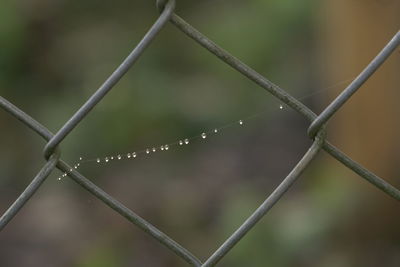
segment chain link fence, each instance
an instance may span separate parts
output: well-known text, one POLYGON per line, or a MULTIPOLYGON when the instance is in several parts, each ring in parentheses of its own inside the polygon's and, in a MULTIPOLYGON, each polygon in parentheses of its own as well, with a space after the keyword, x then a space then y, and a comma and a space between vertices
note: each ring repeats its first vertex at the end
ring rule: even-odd
POLYGON ((175 5, 175 0, 162 1, 158 0, 157 6, 161 14, 140 42, 122 63, 76 113, 54 134, 45 127, 16 106, 0 96, 0 106, 9 113, 47 141, 43 154, 47 162, 23 192, 0 218, 0 231, 4 228, 27 202, 52 172, 57 168, 100 200, 183 259, 190 265, 199 266, 214 266, 255 226, 288 190, 305 169, 317 155, 320 150, 324 150, 333 157, 373 185, 396 200, 400 200, 400 191, 396 188, 347 156, 327 140, 325 126, 329 120, 380 66, 400 44, 400 31, 395 34, 382 50, 348 87, 341 92, 319 115, 312 112, 308 107, 244 63, 214 43, 184 20, 174 13, 175 5), (200 260, 193 254, 157 228, 112 197, 61 159, 61 152, 58 147, 71 132, 107 94, 118 82, 143 53, 153 40, 169 21, 182 32, 241 74, 254 82, 310 121, 308 136, 314 141, 302 158, 280 184, 237 230, 205 261, 200 260))

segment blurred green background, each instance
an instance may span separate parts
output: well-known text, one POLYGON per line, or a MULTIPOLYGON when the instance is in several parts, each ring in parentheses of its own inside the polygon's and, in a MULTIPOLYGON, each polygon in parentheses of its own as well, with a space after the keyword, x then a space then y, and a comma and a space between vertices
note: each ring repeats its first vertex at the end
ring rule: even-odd
MULTIPOLYGON (((280 103, 265 91, 220 61, 172 26, 168 24, 129 72, 62 143, 62 158, 74 165, 80 156, 86 159, 136 151, 186 138, 234 122, 232 126, 205 140, 193 140, 190 145, 132 160, 114 161, 108 164, 82 164, 81 172, 100 187, 204 260, 256 209, 296 164, 311 143, 306 134, 308 122, 285 106, 280 110, 280 103), (235 122, 261 112, 260 116, 244 121, 244 127, 235 122)), ((346 84, 319 91, 357 75, 399 28, 399 1, 325 1, 307 0, 195 1, 177 1, 176 12, 222 47, 295 96, 300 98, 316 112, 320 112, 346 84), (374 16, 359 17, 373 10, 374 16)), ((94 92, 135 46, 158 16, 154 1, 96 1, 2 0, 0 4, 0 94, 55 132, 59 129, 94 92)), ((289 192, 221 262, 222 266, 400 266, 399 204, 322 152, 289 192)), ((184 262, 68 178, 58 181, 60 171, 55 171, 22 210, 0 234, 0 266, 187 266, 184 262)), ((371 80, 371 89, 358 95, 364 102, 350 101, 329 127, 329 137, 348 154, 398 186, 399 130, 397 100, 399 85, 399 53, 396 52, 371 80), (387 124, 373 127, 374 121, 387 124)), ((0 111, 0 211, 4 212, 31 180, 44 163, 42 151, 45 144, 42 139, 4 111, 0 111)))

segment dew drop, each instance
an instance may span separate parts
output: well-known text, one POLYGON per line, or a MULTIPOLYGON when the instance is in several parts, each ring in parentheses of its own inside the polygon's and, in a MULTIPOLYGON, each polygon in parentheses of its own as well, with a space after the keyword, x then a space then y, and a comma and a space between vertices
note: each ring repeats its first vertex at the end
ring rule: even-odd
POLYGON ((279 108, 280 109, 282 110, 283 109, 283 105, 280 105, 279 108))
POLYGON ((179 145, 183 145, 183 141, 181 140, 179 140, 179 145))
POLYGON ((111 155, 110 160, 114 160, 114 157, 112 156, 111 155))
POLYGON ((185 139, 184 142, 185 144, 189 144, 189 139, 185 139))
POLYGON ((131 158, 131 154, 129 153, 127 153, 127 157, 128 159, 131 158))
POLYGON ((164 147, 166 151, 167 150, 169 149, 169 145, 165 145, 164 147))
POLYGON ((214 133, 218 133, 218 129, 214 129, 214 133))
POLYGON ((164 150, 164 146, 162 146, 159 148, 163 151, 164 150))
POLYGON ((79 167, 76 165, 75 164, 74 169, 77 169, 79 167))
POLYGON ((58 180, 61 181, 61 177, 58 177, 58 180))
POLYGON ((204 131, 201 135, 201 136, 204 140, 207 136, 205 132, 204 131))
POLYGON ((150 150, 148 149, 146 149, 146 153, 149 154, 150 152, 150 150))
POLYGON ((121 160, 122 158, 121 154, 120 156, 119 154, 117 157, 118 160, 121 160))
POLYGON ((152 149, 153 152, 156 152, 156 148, 154 146, 152 149))
POLYGON ((105 162, 109 162, 109 158, 107 156, 105 159, 105 162))
POLYGON ((79 160, 82 161, 84 159, 81 157, 79 157, 79 160))
POLYGON ((239 120, 239 124, 242 125, 243 125, 243 121, 241 120, 239 120))
POLYGON ((97 158, 96 162, 99 163, 101 162, 100 158, 97 158))
POLYGON ((70 172, 74 171, 72 170, 74 169, 70 169, 70 172))
POLYGON ((133 158, 136 158, 137 155, 136 152, 133 152, 132 155, 133 158))

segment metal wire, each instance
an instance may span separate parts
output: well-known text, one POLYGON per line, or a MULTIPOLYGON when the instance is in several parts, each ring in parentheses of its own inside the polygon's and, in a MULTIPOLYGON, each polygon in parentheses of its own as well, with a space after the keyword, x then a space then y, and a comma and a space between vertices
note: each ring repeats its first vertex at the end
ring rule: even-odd
POLYGON ((0 231, 5 227, 35 193, 52 171, 56 168, 67 174, 74 181, 129 221, 141 229, 177 255, 189 264, 195 266, 214 266, 256 225, 287 191, 316 156, 321 149, 325 151, 366 180, 393 198, 400 201, 400 191, 346 155, 327 141, 324 127, 330 119, 343 105, 381 65, 400 44, 400 31, 395 34, 393 38, 376 57, 344 91, 318 116, 300 101, 214 43, 188 23, 174 13, 175 5, 175 0, 157 0, 157 6, 161 13, 157 20, 139 43, 121 64, 104 83, 70 119, 54 134, 30 116, 8 101, 0 96, 0 106, 46 140, 47 142, 44 148, 45 164, 24 191, 0 218, 0 231), (281 183, 234 233, 207 259, 203 262, 196 258, 192 253, 108 194, 61 159, 61 152, 58 147, 64 139, 88 114, 117 83, 144 52, 168 21, 172 22, 178 29, 237 71, 263 88, 309 120, 310 124, 308 131, 309 136, 314 140, 308 151, 281 183))

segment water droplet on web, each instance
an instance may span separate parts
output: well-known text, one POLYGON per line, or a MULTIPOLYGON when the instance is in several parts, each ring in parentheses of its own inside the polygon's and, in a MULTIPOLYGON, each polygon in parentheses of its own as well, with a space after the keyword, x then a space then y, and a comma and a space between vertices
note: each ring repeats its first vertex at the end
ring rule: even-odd
MULTIPOLYGON (((74 171, 80 168, 80 163, 85 164, 89 162, 97 162, 101 166, 103 162, 106 163, 110 162, 111 160, 118 159, 118 160, 135 158, 140 155, 145 154, 152 154, 152 152, 157 152, 157 150, 165 151, 169 150, 169 145, 162 145, 154 147, 149 145, 146 149, 135 152, 127 153, 123 152, 120 154, 113 154, 116 156, 109 156, 105 157, 93 158, 88 158, 79 156, 79 161, 75 162, 75 165, 72 165, 71 169, 66 170, 66 172, 58 178, 60 180, 74 171)), ((213 137, 214 135, 221 134, 225 133, 226 128, 239 125, 243 126, 245 121, 247 123, 249 118, 257 117, 266 111, 253 115, 243 119, 234 120, 228 124, 217 126, 217 128, 213 128, 209 131, 204 132, 200 132, 200 139, 205 139, 208 137, 213 137)), ((171 146, 180 145, 178 146, 188 145, 191 140, 195 140, 199 139, 199 133, 192 138, 175 139, 175 142, 171 143, 171 146)), ((291 106, 283 101, 274 104, 279 107, 279 110, 283 110, 287 106, 291 106)), ((304 99, 304 97, 300 99, 304 99)))

